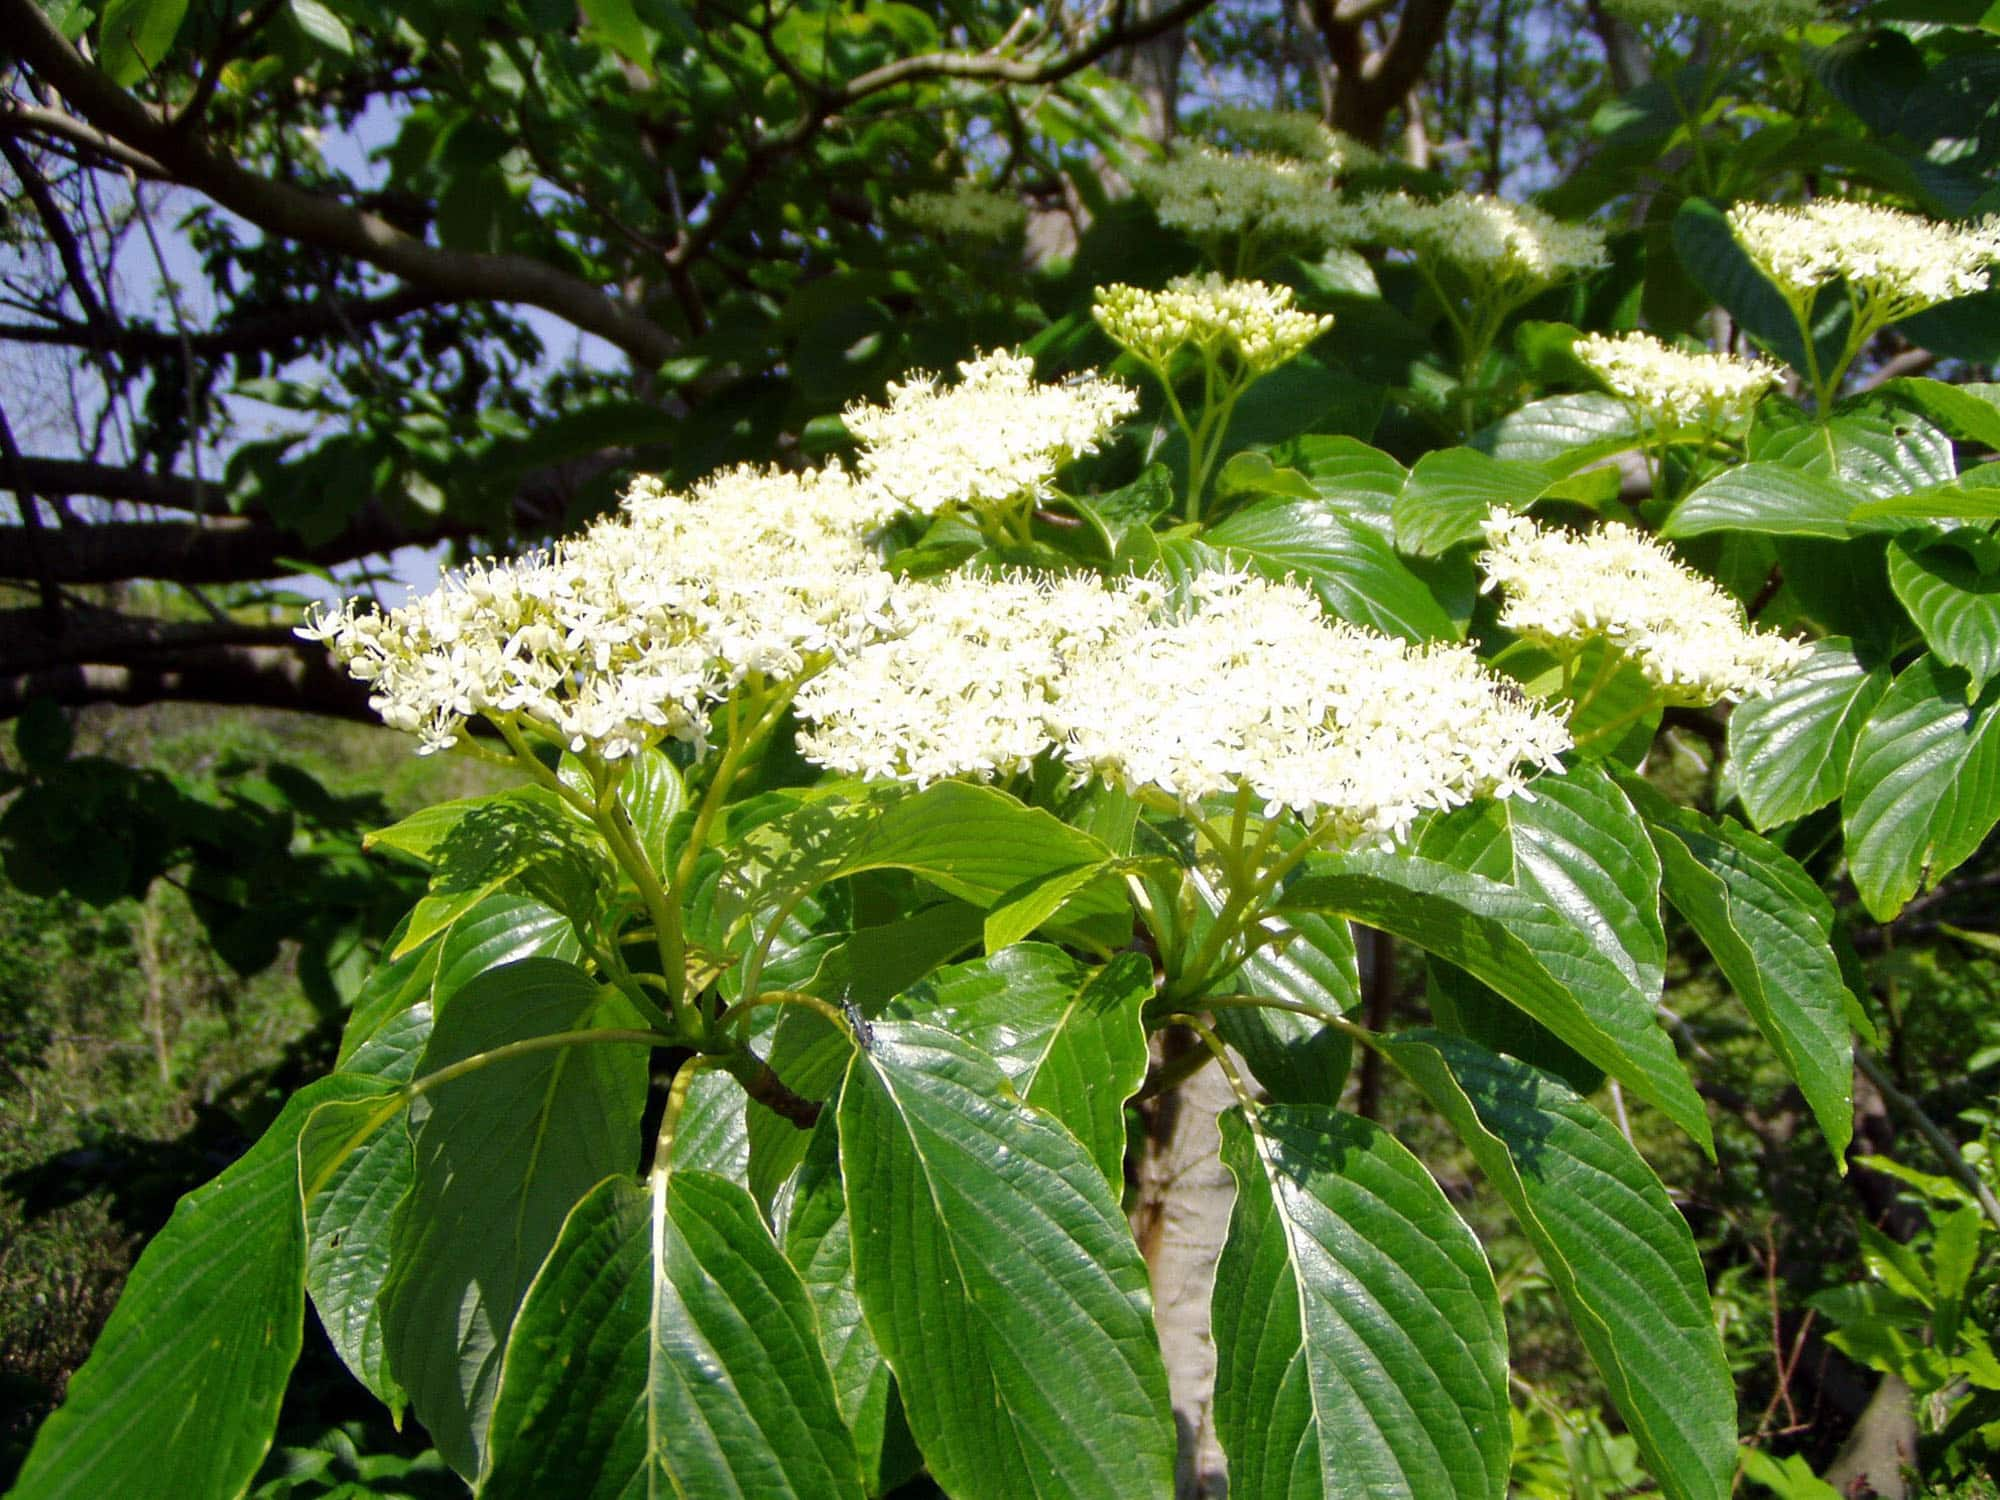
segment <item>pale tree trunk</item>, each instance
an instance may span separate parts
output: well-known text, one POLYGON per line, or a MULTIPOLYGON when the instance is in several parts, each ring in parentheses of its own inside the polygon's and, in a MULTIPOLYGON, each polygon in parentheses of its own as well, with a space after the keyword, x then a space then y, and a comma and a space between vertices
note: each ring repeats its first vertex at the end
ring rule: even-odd
POLYGON ((1133 1215, 1135 1230, 1151 1271, 1158 1327, 1180 1441, 1175 1500, 1213 1500, 1227 1493, 1224 1458, 1216 1438, 1211 1415, 1216 1358, 1210 1327, 1210 1297, 1234 1199, 1233 1181, 1220 1159, 1218 1116, 1235 1102, 1226 1079, 1212 1064, 1149 1105, 1147 1149, 1139 1165, 1139 1199, 1133 1215))

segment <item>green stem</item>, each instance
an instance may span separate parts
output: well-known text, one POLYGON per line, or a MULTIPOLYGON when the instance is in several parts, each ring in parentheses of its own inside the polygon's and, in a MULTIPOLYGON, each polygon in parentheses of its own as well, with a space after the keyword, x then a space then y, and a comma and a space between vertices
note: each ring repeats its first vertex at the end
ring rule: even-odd
POLYGON ((686 1060, 678 1071, 671 1086, 661 1125, 657 1134, 652 1159, 652 1172, 659 1175, 668 1169, 679 1122, 693 1083, 701 1071, 713 1065, 711 1058, 697 1053, 686 1060))
POLYGON ((840 1008, 818 997, 794 991, 770 991, 740 1000, 723 1014, 720 1024, 723 1028, 740 1029, 745 1018, 754 1010, 770 1005, 793 1005, 815 1010, 830 1022, 844 1030, 850 1029, 847 1017, 840 1008))
POLYGON ((620 1044, 656 1047, 679 1045, 679 1038, 659 1032, 626 1028, 603 1028, 556 1033, 520 1039, 462 1059, 414 1080, 404 1088, 402 1096, 405 1102, 412 1101, 443 1084, 496 1063, 544 1051, 576 1045, 620 1044))
POLYGON ((1256 1102, 1246 1087, 1241 1076, 1228 1056, 1226 1047, 1214 1031, 1198 1017, 1183 1013, 1177 1013, 1166 1018, 1168 1024, 1182 1025, 1195 1032, 1221 1068, 1233 1092, 1246 1113, 1254 1113, 1257 1108, 1256 1102))

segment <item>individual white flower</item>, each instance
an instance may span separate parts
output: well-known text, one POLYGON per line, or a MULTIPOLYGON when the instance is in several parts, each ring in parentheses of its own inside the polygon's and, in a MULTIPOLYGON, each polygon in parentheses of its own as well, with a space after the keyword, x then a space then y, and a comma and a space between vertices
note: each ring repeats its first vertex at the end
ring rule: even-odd
POLYGON ((1018 239, 1026 229, 1027 209, 1018 198, 962 181, 944 192, 916 192, 893 200, 892 209, 913 227, 934 238, 986 241, 1002 245, 1018 239))
POLYGON ((1420 200, 1402 192, 1372 194, 1357 200, 1357 210, 1373 238, 1390 247, 1407 249, 1426 262, 1450 264, 1474 282, 1522 294, 1608 263, 1603 230, 1596 225, 1561 221, 1532 205, 1513 203, 1491 195, 1459 193, 1438 201, 1420 200))
POLYGON ((1400 841, 1423 812, 1520 790, 1532 768, 1553 768, 1571 740, 1560 719, 1503 691, 1468 649, 1447 645, 1416 646, 1328 619, 1309 590, 1249 574, 1217 570, 1189 579, 1183 599, 1164 598, 1143 617, 1128 617, 1096 642, 1072 651, 1049 717, 1070 765, 1130 791, 1155 790, 1188 807, 1247 786, 1269 816, 1288 809, 1310 822, 1326 821, 1339 844, 1400 841))
POLYGON ((1697 20, 1756 39, 1773 37, 1817 19, 1820 9, 1818 0, 1606 0, 1605 9, 1635 24, 1668 26, 1686 19, 1697 20))
POLYGON ((1355 138, 1326 125, 1318 116, 1301 110, 1268 110, 1235 105, 1218 105, 1202 112, 1194 124, 1225 148, 1298 163, 1337 175, 1378 164, 1379 154, 1355 138))
POLYGON ((911 781, 921 786, 944 778, 1005 776, 1022 772, 1051 745, 1048 713, 1062 676, 1066 651, 1105 632, 1118 618, 1146 609, 1152 594, 1138 586, 1112 591, 1091 575, 996 577, 974 572, 899 584, 889 599, 883 638, 851 655, 805 685, 796 701, 801 752, 816 764, 863 778, 911 781))
POLYGON ((1232 280, 1212 273, 1175 278, 1163 290, 1151 291, 1120 284, 1097 288, 1092 316, 1115 342, 1151 365, 1164 370, 1180 349, 1191 345, 1209 357, 1229 349, 1252 376, 1261 375, 1293 359, 1332 324, 1334 319, 1297 310, 1292 288, 1255 281, 1232 280))
POLYGON ((1795 306, 1808 306, 1820 287, 1841 279, 1860 302, 1861 321, 1875 328, 1929 307, 1987 289, 1990 265, 2000 257, 2000 216, 1965 224, 1943 223, 1882 205, 1822 198, 1796 208, 1739 202, 1727 211, 1727 220, 1743 251, 1795 306))
POLYGON ((863 443, 859 463, 863 479, 898 508, 928 515, 956 504, 991 512, 1047 495, 1060 468, 1092 450, 1119 421, 1137 408, 1136 394, 1120 383, 1089 375, 1063 384, 1036 384, 1031 358, 997 350, 960 364, 960 382, 949 386, 924 373, 890 385, 887 404, 855 403, 842 414, 846 427, 863 443))
POLYGON ((1504 599, 1498 623, 1525 638, 1555 647, 1574 647, 1601 636, 1624 655, 1672 702, 1692 706, 1762 694, 1806 659, 1809 649, 1804 643, 1749 627, 1742 606, 1712 581, 1686 568, 1663 544, 1627 526, 1612 523, 1588 534, 1541 526, 1526 516, 1495 510, 1484 525, 1487 548, 1479 560, 1489 589, 1498 589, 1504 599))
POLYGON ((1771 361, 1676 349, 1645 333, 1631 332, 1614 336, 1592 334, 1575 341, 1574 352, 1612 392, 1638 409, 1648 423, 1663 431, 1689 427, 1724 430, 1741 424, 1782 372, 1771 361))
POLYGON ((1208 242, 1249 235, 1273 247, 1320 248, 1352 241, 1363 228, 1352 211, 1332 189, 1333 168, 1324 162, 1313 165, 1257 153, 1232 154, 1207 147, 1177 147, 1167 161, 1134 166, 1129 173, 1135 190, 1150 202, 1160 223, 1208 242))
POLYGON ((622 510, 574 538, 511 561, 478 562, 445 578, 435 590, 389 612, 348 602, 336 610, 315 610, 298 634, 324 642, 351 675, 371 685, 371 704, 392 727, 416 734, 425 753, 453 746, 467 718, 521 716, 573 749, 618 759, 668 736, 701 743, 709 708, 746 677, 793 678, 857 647, 877 628, 890 581, 864 540, 868 493, 837 470, 798 475, 745 468, 722 473, 683 495, 646 478, 634 483, 622 510))

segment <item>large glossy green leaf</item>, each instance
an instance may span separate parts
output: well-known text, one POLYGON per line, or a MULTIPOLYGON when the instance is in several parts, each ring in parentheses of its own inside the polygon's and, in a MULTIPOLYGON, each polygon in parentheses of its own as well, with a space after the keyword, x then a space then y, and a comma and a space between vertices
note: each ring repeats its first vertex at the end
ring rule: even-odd
MULTIPOLYGON (((438 1448, 460 1473, 476 1473, 509 1326, 521 1299, 571 1207, 602 1177, 635 1167, 647 1079, 643 1044, 549 1045, 512 1055, 432 1088, 414 1114, 415 1183, 393 1219, 390 1276, 380 1298, 389 1365, 438 1448)), ((631 1026, 628 1004, 568 963, 534 957, 471 980, 441 1013, 420 1066, 425 1074, 510 1044, 593 1028, 631 1026)))
POLYGON ((1552 475, 1569 474, 1587 465, 1635 446, 1638 436, 1630 408, 1615 396, 1593 391, 1556 395, 1533 401, 1476 434, 1470 446, 1501 461, 1522 461, 1546 465, 1552 475))
POLYGON ((1730 467, 1690 492, 1667 517, 1660 534, 1669 538, 1685 538, 1716 531, 1750 531, 1771 535, 1806 536, 1843 539, 1864 528, 1848 518, 1858 497, 1839 482, 1779 463, 1755 462, 1730 467))
POLYGON ((299 1155, 301 1133, 318 1107, 343 1100, 379 1100, 389 1091, 377 1080, 335 1073, 296 1093, 250 1151, 206 1185, 187 1195, 143 1252, 89 1357, 71 1378, 64 1404, 43 1424, 10 1494, 20 1500, 100 1500, 109 1496, 233 1497, 243 1492, 271 1443, 282 1395, 301 1342, 307 1241, 299 1155))
POLYGON ((1736 1409, 1734 1388, 1709 1305, 1705 1275, 1688 1226, 1649 1167, 1605 1118, 1550 1075, 1440 1034, 1411 1033, 1388 1040, 1386 1052, 1454 1127, 1532 1242, 1653 1476, 1672 1500, 1720 1500, 1728 1494, 1735 1461, 1736 1409))
POLYGON ((731 1075, 716 1068, 704 1068, 697 1073, 688 1087, 671 1145, 670 1164, 674 1170, 703 1170, 747 1184, 749 1154, 747 1114, 750 1100, 739 1082, 731 1075))
POLYGON ((1339 513, 1389 536, 1393 530, 1391 515, 1394 501, 1401 492, 1407 471, 1391 456, 1353 437, 1309 435, 1294 439, 1272 451, 1273 459, 1304 473, 1318 494, 1337 508, 1339 513))
POLYGON ((1695 930, 1812 1109, 1839 1165, 1852 1134, 1852 1039, 1846 1015, 1853 1002, 1831 945, 1836 916, 1817 883, 1790 857, 1731 818, 1707 819, 1677 806, 1636 778, 1628 785, 1664 864, 1666 896, 1695 930))
MULTIPOLYGON (((1738 245, 1721 209, 1706 200, 1690 197, 1679 208, 1670 226, 1673 248, 1691 277, 1715 302, 1726 308, 1744 329, 1795 370, 1809 369, 1802 332, 1782 296, 1738 245)), ((1814 340, 1823 367, 1837 356, 1844 325, 1830 326, 1823 320, 1814 327, 1814 340)))
POLYGON ((99 64, 112 81, 127 88, 161 72, 188 10, 188 0, 107 0, 101 11, 98 39, 99 64))
MULTIPOLYGON (((400 1419, 406 1395, 389 1369, 378 1298, 389 1273, 392 1217, 415 1181, 408 1117, 398 1098, 329 1102, 313 1114, 300 1140, 300 1154, 306 1198, 307 1253, 304 1282, 330 1342, 356 1378, 400 1419)), ((369 1061, 380 1061, 387 1050, 377 1042, 364 1050, 369 1061)), ((428 1007, 424 1006, 423 1034, 428 1035, 428 1007)), ((407 1075, 383 1081, 407 1082, 407 1075)))
POLYGON ((1760 406, 1750 437, 1749 458, 1761 462, 1774 462, 1847 485, 1862 497, 1900 494, 1950 482, 1957 472, 1949 435, 1919 413, 1876 392, 1846 400, 1823 420, 1788 403, 1770 399, 1760 406))
POLYGON ((1660 916, 1660 866, 1646 842, 1646 829, 1627 797, 1600 766, 1587 765, 1535 780, 1532 796, 1491 800, 1468 805, 1432 820, 1415 840, 1415 853, 1527 891, 1562 913, 1650 1000, 1658 1000, 1663 984, 1667 942, 1660 916))
POLYGON ((1854 522, 1918 528, 1936 522, 1960 520, 1986 523, 2000 517, 2000 463, 1988 463, 1972 469, 1948 482, 1860 501, 1849 515, 1854 522))
POLYGON ((911 1427, 932 1476, 956 1500, 1119 1500, 1172 1493, 1175 1437, 1145 1268, 1114 1194, 1082 1145, 1050 1116, 1021 1102, 995 1063, 947 1032, 915 1023, 879 1023, 870 1048, 856 1052, 841 1092, 838 1129, 860 1298, 870 1327, 896 1375, 911 1427))
POLYGON ((860 1473, 818 1342, 814 1311, 796 1271, 778 1250, 746 1189, 713 1173, 680 1170, 654 1174, 642 1187, 623 1174, 601 1183, 576 1205, 514 1320, 493 1415, 490 1461, 479 1492, 483 1500, 622 1500, 638 1496, 729 1496, 760 1500, 860 1500, 860 1473))
POLYGON ((1144 1079, 1149 1055, 1140 1010, 1153 993, 1151 961, 1137 954, 1123 954, 1101 968, 1082 964, 1058 948, 1042 944, 1018 944, 990 957, 939 971, 891 1002, 891 1015, 931 1023, 965 1039, 999 1064, 1010 1085, 1029 1103, 1049 1111, 1079 1138, 1115 1189, 1122 1187, 1126 1139, 1124 1105, 1144 1079))
POLYGON ((1653 1004, 1586 934, 1559 911, 1527 892, 1417 856, 1357 852, 1314 862, 1285 892, 1286 905, 1340 914, 1403 938, 1464 969, 1526 1012, 1584 1057, 1656 1105, 1713 1154, 1712 1134, 1702 1105, 1655 1015, 1653 1004))
POLYGON ((1439 555, 1460 544, 1478 539, 1484 518, 1494 509, 1523 510, 1548 488, 1553 475, 1542 464, 1500 461, 1476 450, 1460 447, 1427 452, 1411 470, 1393 508, 1396 544, 1401 550, 1419 555, 1439 555))
POLYGON ((1446 1499, 1505 1495, 1511 1450, 1505 1327, 1492 1275, 1478 1242, 1416 1158, 1379 1125, 1323 1106, 1270 1106, 1247 1115, 1239 1108, 1222 1117, 1222 1156, 1236 1182, 1236 1199, 1216 1274, 1210 1314, 1218 1353, 1213 1417, 1229 1463, 1230 1494, 1243 1500, 1400 1495, 1446 1499))
POLYGON ((1976 696, 2000 670, 2000 548, 1986 531, 1969 528, 1939 537, 1929 532, 1904 532, 1889 543, 1887 572, 1891 586, 1939 661, 1965 669, 1969 677, 1968 692, 1976 696))
POLYGON ((1736 788, 1752 824, 1764 829, 1795 819, 1837 800, 1844 787, 1850 758, 1865 721, 1889 685, 1890 673, 1885 662, 1864 662, 1846 637, 1831 637, 1814 643, 1807 660, 1766 694, 1746 699, 1732 710, 1728 725, 1729 755, 1736 788))
POLYGON ((846 1200, 838 1159, 837 1110, 829 1108, 814 1128, 801 1167, 789 1186, 788 1205, 780 1237, 787 1256, 798 1270, 818 1318, 820 1342, 830 1368, 838 1404, 859 1456, 864 1486, 871 1495, 881 1494, 909 1476, 920 1464, 889 1366, 868 1327, 855 1286, 856 1275, 846 1200))
POLYGON ((1926 654, 1902 672, 1871 712, 1855 745, 1842 806, 1849 870, 1864 903, 1877 920, 1890 920, 1924 883, 1941 879, 1973 853, 2000 817, 2000 684, 1992 683, 1975 699, 1966 695, 1964 674, 1926 654))
POLYGON ((1311 587, 1331 614, 1353 623, 1416 642, 1458 638, 1458 626, 1422 581, 1405 565, 1378 531, 1348 520, 1326 501, 1269 500, 1245 508, 1204 532, 1204 541, 1275 579, 1292 578, 1311 587))
POLYGON ((1914 409, 1956 436, 2000 452, 2000 385, 1974 383, 1952 384, 1922 377, 1897 377, 1877 387, 1878 393, 1899 405, 1914 409))

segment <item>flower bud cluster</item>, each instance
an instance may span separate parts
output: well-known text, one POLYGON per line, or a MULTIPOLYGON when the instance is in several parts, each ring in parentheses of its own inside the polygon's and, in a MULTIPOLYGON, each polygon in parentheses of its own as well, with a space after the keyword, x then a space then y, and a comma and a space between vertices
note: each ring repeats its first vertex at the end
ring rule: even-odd
POLYGON ((1817 18, 1820 12, 1819 0, 1606 0, 1605 9, 1634 24, 1667 26, 1688 18, 1753 39, 1773 38, 1817 18))
POLYGON ((865 648, 812 681, 799 698, 807 757, 845 773, 919 781, 1019 771, 1045 750, 1062 758, 1077 775, 1192 807, 1246 785, 1270 817, 1284 810, 1329 823, 1341 843, 1395 841, 1423 812, 1521 789, 1532 768, 1553 768, 1570 740, 1561 720, 1502 691, 1469 650, 1453 645, 1418 647, 1329 620, 1306 589, 1242 572, 1199 573, 1176 592, 1156 579, 991 580, 969 575, 908 587, 892 605, 898 635, 865 648))
POLYGON ((1296 309, 1292 288, 1255 281, 1235 281, 1210 273, 1173 279, 1163 290, 1151 291, 1120 284, 1097 288, 1092 316, 1111 339, 1154 368, 1166 369, 1179 349, 1192 346, 1209 358, 1228 348, 1252 376, 1260 376, 1293 359, 1333 324, 1333 319, 1296 309))
POLYGON ((1634 407, 1656 429, 1699 428, 1720 431, 1740 426, 1782 372, 1772 361, 1679 350, 1646 333, 1634 332, 1613 336, 1591 334, 1576 341, 1573 352, 1612 392, 1634 407))
POLYGON ((990 512, 1046 495, 1057 471, 1071 460, 1094 451, 1102 437, 1137 406, 1136 394, 1120 383, 1089 375, 1064 384, 1036 384, 1032 358, 996 351, 960 364, 960 381, 951 387, 924 373, 890 385, 887 404, 856 403, 843 412, 844 425, 863 444, 858 466, 864 482, 882 493, 893 508, 929 515, 955 503, 990 512))
POLYGON ((1842 279, 1862 304, 1863 316, 1875 326, 1988 288, 1990 263, 2000 259, 2000 216, 1965 224, 1942 223, 1894 208, 1845 200, 1822 199, 1794 208, 1741 202, 1729 208, 1726 219, 1745 253, 1794 305, 1807 306, 1820 287, 1842 279))
POLYGON ((892 208, 909 225, 932 238, 988 242, 1003 245, 1019 239, 1027 225, 1027 210, 1018 198, 961 181, 948 191, 914 193, 893 200, 892 208))
POLYGON ((1596 225, 1561 221, 1532 205, 1513 203, 1491 195, 1458 193, 1437 201, 1420 200, 1400 191, 1370 195, 1357 201, 1357 210, 1367 225, 1369 237, 1392 247, 1407 249, 1428 262, 1450 264, 1474 282, 1522 293, 1607 264, 1604 232, 1596 225))
POLYGON ((1363 229, 1352 209, 1332 190, 1333 169, 1323 161, 1311 165, 1277 156, 1252 153, 1232 154, 1208 147, 1178 149, 1166 162, 1145 164, 1130 169, 1133 188, 1151 204, 1160 223, 1203 240, 1247 234, 1305 249, 1348 243, 1363 229))
POLYGON ((1268 110, 1236 105, 1219 105, 1202 112, 1197 124, 1223 147, 1299 163, 1336 176, 1377 164, 1381 159, 1379 154, 1355 138, 1327 126, 1317 115, 1301 110, 1268 110))
POLYGON ((1749 627, 1742 606, 1712 581, 1685 568, 1665 545, 1627 526, 1613 523, 1588 534, 1540 526, 1527 516, 1496 510, 1484 524, 1487 549, 1479 560, 1488 587, 1504 596, 1498 623, 1525 638, 1553 647, 1575 647, 1600 636, 1624 654, 1672 704, 1699 705, 1762 694, 1804 661, 1810 650, 1804 643, 1749 627))

